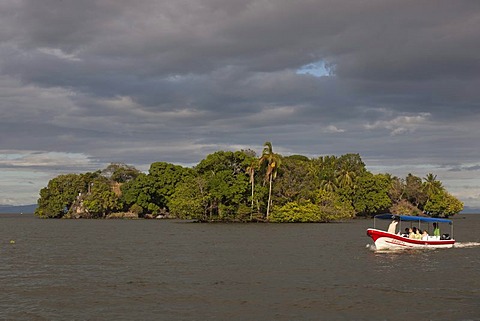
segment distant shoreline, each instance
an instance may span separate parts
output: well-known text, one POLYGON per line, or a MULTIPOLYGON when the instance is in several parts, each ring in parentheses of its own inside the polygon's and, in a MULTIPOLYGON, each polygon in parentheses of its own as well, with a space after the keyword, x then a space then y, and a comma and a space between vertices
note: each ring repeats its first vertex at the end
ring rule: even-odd
POLYGON ((28 205, 17 205, 19 206, 11 205, 0 205, 0 214, 16 214, 14 213, 21 214, 19 213, 28 214, 32 214, 34 213, 36 208, 37 208, 37 204, 32 204, 28 205))
MULTIPOLYGON (((0 205, 0 214, 34 214, 36 207, 37 209, 37 204, 31 204, 29 205, 0 205)), ((480 214, 480 209, 474 208, 468 208, 463 211, 457 214, 457 215, 461 215, 480 214)))

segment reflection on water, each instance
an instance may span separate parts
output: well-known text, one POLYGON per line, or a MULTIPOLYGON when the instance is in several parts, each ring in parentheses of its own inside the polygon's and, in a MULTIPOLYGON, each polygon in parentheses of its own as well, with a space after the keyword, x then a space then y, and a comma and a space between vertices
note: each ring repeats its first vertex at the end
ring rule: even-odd
POLYGON ((455 223, 456 236, 459 247, 426 251, 372 252, 371 241, 364 233, 372 221, 363 219, 339 224, 196 224, 165 220, 136 221, 92 220, 42 220, 24 216, 0 216, 0 320, 287 320, 404 319, 412 317, 412 311, 421 312, 420 319, 448 320, 453 319, 478 319, 480 312, 477 304, 480 297, 480 234, 480 216, 470 216, 455 223))

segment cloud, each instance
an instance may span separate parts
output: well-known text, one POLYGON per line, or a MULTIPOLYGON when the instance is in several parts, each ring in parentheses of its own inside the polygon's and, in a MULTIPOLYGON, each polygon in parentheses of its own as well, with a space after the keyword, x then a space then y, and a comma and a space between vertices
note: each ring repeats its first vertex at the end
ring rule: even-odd
POLYGON ((345 130, 337 128, 337 127, 333 125, 331 125, 327 126, 324 130, 325 133, 341 133, 345 132, 345 130))
POLYGON ((390 120, 385 120, 377 121, 372 124, 367 124, 365 127, 370 130, 377 129, 382 129, 384 128, 390 130, 391 135, 397 135, 406 133, 413 132, 420 127, 427 126, 428 124, 429 113, 419 113, 421 114, 407 116, 405 115, 396 117, 390 120))
POLYGON ((464 171, 468 172, 473 171, 480 171, 480 164, 470 165, 464 164, 463 166, 457 165, 455 165, 449 168, 448 171, 455 172, 459 172, 464 171))
POLYGON ((66 169, 64 168, 77 169, 89 169, 94 167, 92 166, 98 166, 98 164, 92 164, 92 160, 88 156, 81 154, 34 151, 27 151, 23 150, 17 151, 12 150, 10 151, 0 150, 0 168, 59 168, 66 169))
POLYGON ((156 160, 194 164, 213 151, 244 146, 260 151, 263 141, 270 141, 285 154, 303 154, 312 156, 358 152, 366 159, 380 160, 385 163, 442 165, 449 164, 471 164, 478 158, 480 75, 478 32, 480 4, 473 1, 439 2, 367 1, 275 1, 257 0, 241 1, 195 0, 160 1, 60 0, 7 0, 0 3, 0 148, 25 155, 24 162, 47 169, 30 151, 37 151, 44 157, 59 156, 58 168, 70 169, 64 160, 74 157, 72 164, 82 169, 118 160, 144 168, 156 160))
POLYGON ((56 48, 39 48, 38 50, 43 53, 54 56, 54 57, 67 60, 70 61, 81 61, 81 59, 80 59, 73 54, 68 54, 64 52, 60 49, 56 48))

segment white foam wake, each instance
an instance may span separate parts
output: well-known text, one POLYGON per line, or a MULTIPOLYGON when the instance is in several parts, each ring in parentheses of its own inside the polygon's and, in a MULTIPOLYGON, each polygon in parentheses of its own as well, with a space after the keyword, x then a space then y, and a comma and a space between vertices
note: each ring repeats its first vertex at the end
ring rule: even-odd
POLYGON ((454 244, 454 248, 463 248, 478 247, 480 246, 480 242, 457 242, 454 244))

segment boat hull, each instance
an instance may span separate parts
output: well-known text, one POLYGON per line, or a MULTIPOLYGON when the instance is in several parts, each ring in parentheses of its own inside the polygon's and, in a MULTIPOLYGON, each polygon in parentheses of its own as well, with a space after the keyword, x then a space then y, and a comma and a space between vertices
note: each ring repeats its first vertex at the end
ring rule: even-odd
POLYGON ((390 233, 378 229, 368 228, 367 231, 367 235, 371 237, 375 244, 376 250, 388 250, 411 249, 440 248, 451 248, 454 246, 455 240, 425 240, 411 239, 398 235, 390 233))

